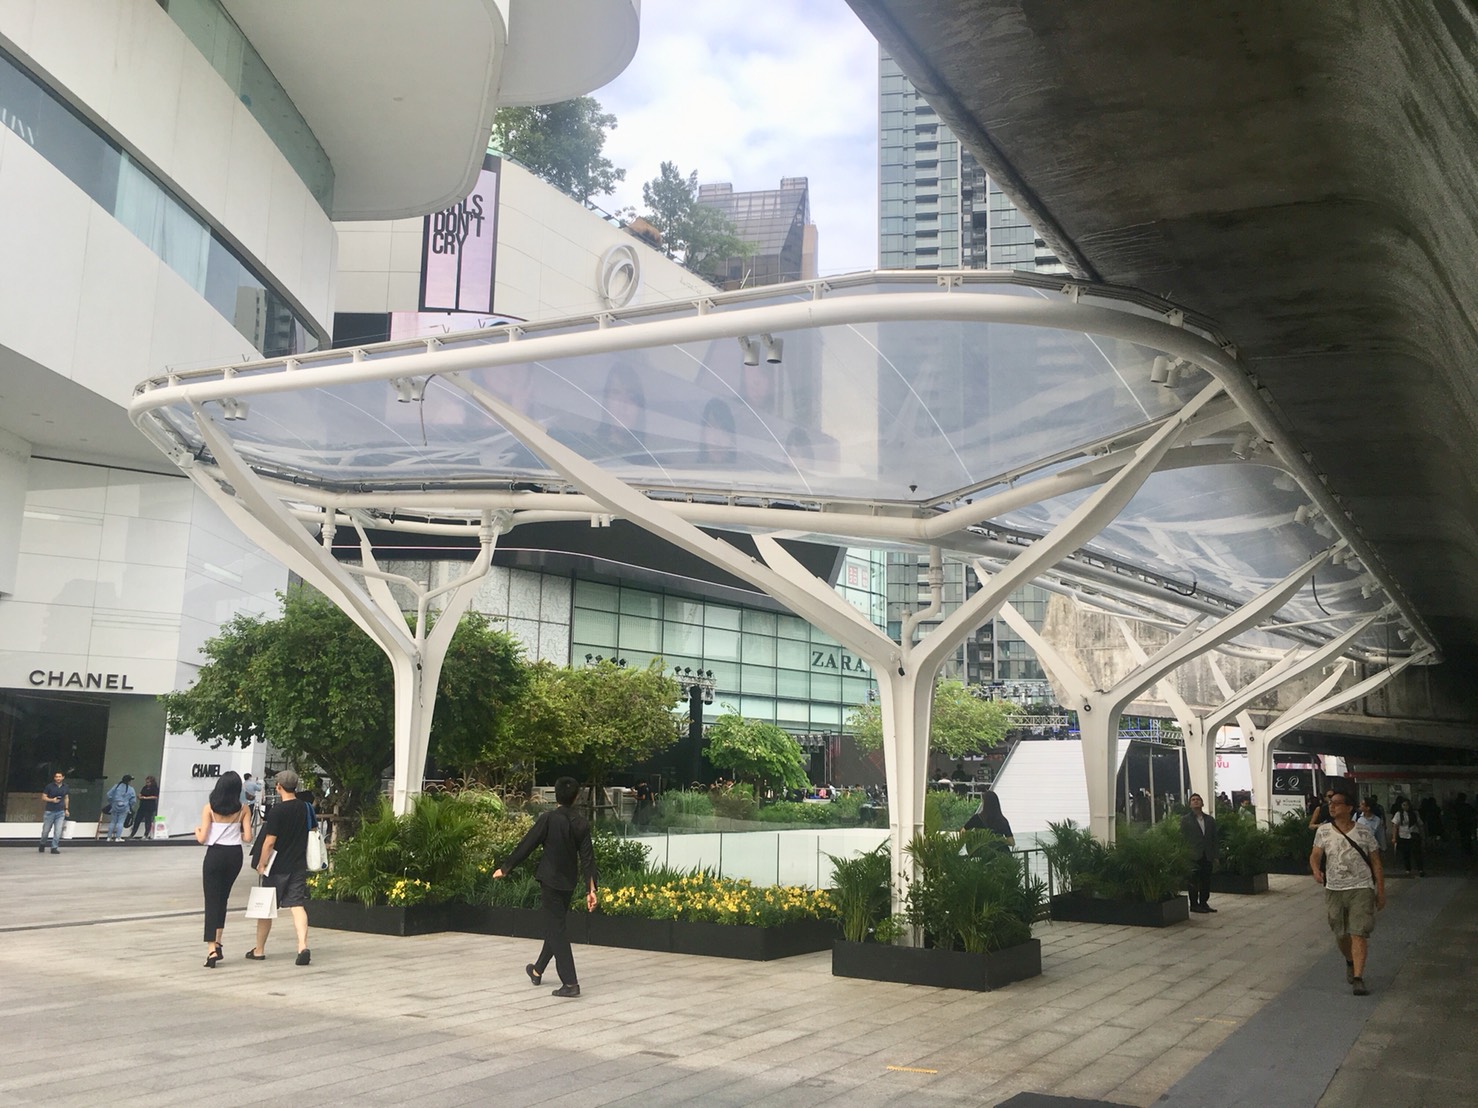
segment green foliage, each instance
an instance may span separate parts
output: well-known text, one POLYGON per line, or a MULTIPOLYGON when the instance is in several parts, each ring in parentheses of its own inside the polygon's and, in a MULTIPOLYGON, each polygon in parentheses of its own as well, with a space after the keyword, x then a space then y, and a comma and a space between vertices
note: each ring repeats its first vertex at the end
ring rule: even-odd
POLYGON ((754 247, 738 238, 734 224, 721 211, 698 203, 698 175, 696 170, 685 177, 675 163, 663 161, 657 177, 645 183, 642 189, 644 207, 643 218, 662 235, 662 248, 669 258, 678 258, 687 269, 700 273, 713 271, 715 266, 734 257, 745 257, 753 254, 754 247))
POLYGON ((844 939, 854 942, 865 942, 879 920, 888 913, 891 893, 890 871, 891 865, 888 843, 884 842, 873 850, 850 858, 841 858, 827 854, 833 865, 831 895, 839 917, 844 939))
POLYGON ((924 825, 926 831, 959 831, 979 807, 979 801, 968 796, 963 796, 942 789, 927 791, 925 797, 925 816, 924 825))
POLYGON ((501 108, 495 115, 492 134, 494 146, 538 176, 575 199, 585 201, 595 195, 609 195, 625 176, 625 170, 616 168, 602 153, 608 132, 617 126, 616 116, 602 112, 600 102, 587 96, 548 105, 501 108))
POLYGON ((621 837, 603 829, 598 828, 592 831, 592 848, 598 872, 603 880, 609 876, 642 872, 647 868, 648 858, 646 848, 640 840, 621 837))
MULTIPOLYGON (((1008 709, 998 702, 977 697, 960 680, 946 679, 935 683, 930 720, 930 748, 951 757, 985 751, 1005 738, 1008 722, 1008 709)), ((880 748, 882 740, 881 704, 877 702, 867 702, 852 709, 846 724, 860 750, 869 751, 880 748)))
POLYGON ((365 819, 355 835, 340 843, 331 857, 331 870, 316 881, 314 894, 328 899, 357 900, 367 905, 393 903, 438 903, 450 900, 477 902, 480 890, 489 882, 496 856, 496 844, 507 841, 526 820, 507 826, 480 806, 480 797, 463 804, 454 796, 429 794, 418 797, 409 813, 397 818, 385 799, 365 819))
POLYGON ((1182 890, 1191 868, 1190 848, 1181 834, 1177 819, 1167 819, 1143 831, 1120 822, 1114 845, 1106 846, 1071 821, 1048 824, 1054 840, 1042 847, 1054 874, 1058 891, 1100 897, 1153 903, 1173 896, 1182 890))
POLYGON ((835 823, 835 815, 830 804, 787 801, 777 801, 760 808, 756 814, 757 821, 765 823, 790 824, 808 826, 825 826, 835 823))
POLYGON ((658 815, 660 819, 670 821, 680 818, 696 819, 711 818, 714 814, 714 805, 709 793, 691 790, 671 790, 662 794, 658 801, 658 815))
POLYGON ((1227 819, 1217 819, 1218 860, 1219 868, 1225 872, 1242 876, 1250 876, 1267 872, 1274 845, 1273 837, 1267 829, 1258 826, 1255 821, 1230 815, 1227 819))
MULTIPOLYGON (((336 813, 354 815, 373 802, 393 759, 393 690, 389 662, 381 650, 331 601, 305 586, 281 593, 282 613, 276 620, 239 614, 202 648, 208 660, 189 689, 161 696, 170 730, 194 733, 200 742, 245 746, 268 740, 298 767, 323 771, 333 782, 327 801, 336 813)), ((513 639, 489 627, 485 616, 468 615, 459 626, 442 675, 431 735, 432 753, 444 764, 454 764, 509 724, 506 708, 521 686, 521 658, 513 639)))
POLYGON ((724 705, 725 710, 710 727, 704 754, 715 767, 729 771, 737 778, 761 787, 804 788, 809 784, 806 773, 807 757, 800 745, 791 735, 773 723, 745 719, 730 705, 724 705))
POLYGON ((907 848, 918 869, 905 894, 908 923, 923 929, 927 940, 936 947, 980 953, 1003 949, 1029 940, 1032 922, 1039 916, 1046 889, 1040 881, 1027 879, 1018 860, 1000 848, 1003 841, 988 832, 971 830, 960 835, 945 833, 925 833, 914 837, 907 848))
POLYGON ((1315 830, 1308 826, 1308 817, 1296 812, 1288 812, 1269 829, 1269 859, 1306 863, 1313 849, 1315 830))
POLYGON ((739 781, 725 788, 714 788, 709 791, 714 813, 720 817, 736 820, 748 820, 753 819, 756 807, 753 785, 739 781))
POLYGON ((431 754, 440 766, 462 776, 486 774, 492 767, 506 763, 505 747, 517 741, 518 708, 530 684, 531 672, 521 644, 505 631, 493 627, 487 615, 471 611, 462 617, 443 663, 431 735, 431 754))

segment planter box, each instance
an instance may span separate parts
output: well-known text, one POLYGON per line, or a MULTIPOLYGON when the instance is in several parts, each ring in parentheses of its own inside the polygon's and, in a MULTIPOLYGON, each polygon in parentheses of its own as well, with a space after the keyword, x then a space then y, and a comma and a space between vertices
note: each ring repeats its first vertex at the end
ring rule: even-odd
POLYGON ((672 942, 673 921, 629 916, 611 916, 598 912, 582 916, 586 923, 586 943, 597 945, 670 953, 673 949, 672 942))
POLYGON ((1267 864, 1268 873, 1284 875, 1291 875, 1309 877, 1311 873, 1307 857, 1299 859, 1278 859, 1270 860, 1267 864))
POLYGON ((1210 880, 1210 890, 1214 893, 1237 895, 1251 895, 1268 892, 1269 886, 1267 873, 1248 875, 1241 875, 1225 873, 1212 873, 1210 880))
POLYGON ((1069 893, 1051 897, 1051 920, 1131 926, 1162 927, 1189 920, 1189 904, 1186 896, 1181 895, 1156 903, 1150 903, 1093 898, 1069 893))
POLYGON ((985 954, 837 940, 833 946, 832 973, 837 976, 948 988, 988 991, 1041 974, 1041 946, 1039 940, 1033 939, 1018 946, 985 954))
POLYGON ((766 961, 830 949, 840 934, 837 925, 832 921, 801 920, 774 927, 764 927, 676 921, 672 923, 672 953, 766 961))
POLYGON ((400 936, 412 936, 464 929, 462 925, 467 921, 468 906, 450 903, 430 905, 367 907, 357 902, 325 900, 311 900, 307 908, 311 927, 400 936))

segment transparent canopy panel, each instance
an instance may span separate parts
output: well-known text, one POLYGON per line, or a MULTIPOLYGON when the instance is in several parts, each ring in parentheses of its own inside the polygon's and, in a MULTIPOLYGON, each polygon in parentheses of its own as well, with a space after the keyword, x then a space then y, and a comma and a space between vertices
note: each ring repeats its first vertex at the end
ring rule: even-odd
MULTIPOLYGON (((334 493, 375 493, 375 511, 396 512, 398 493, 446 490, 441 519, 456 516, 460 491, 578 488, 492 415, 475 393, 512 408, 554 441, 633 487, 666 500, 798 506, 835 513, 926 519, 938 511, 1073 469, 1142 439, 1213 382, 1208 371, 1149 343, 1176 345, 1181 314, 1106 290, 1080 312, 1074 288, 999 274, 877 274, 625 311, 596 318, 504 327, 157 378, 142 385, 134 407, 146 407, 150 391, 181 387, 135 418, 160 440, 208 461, 194 405, 226 434, 235 452, 261 476, 334 493), (190 393, 197 384, 212 389, 209 400, 190 393), (1064 329, 1080 319, 1097 329, 1064 329)), ((1163 465, 1084 550, 1119 563, 1113 574, 1092 576, 1083 563, 1061 562, 1054 571, 1103 595, 1129 598, 1133 567, 1161 580, 1153 610, 1224 611, 1275 584, 1338 537, 1288 471, 1253 460, 1234 460, 1231 443, 1247 426, 1244 414, 1223 397, 1226 408, 1189 447, 1163 465)), ((1311 639, 1334 633, 1389 601, 1362 568, 1330 564, 1285 605, 1277 620, 1313 627, 1311 639)), ((1093 494, 1094 486, 973 522, 1014 533, 994 541, 1023 543, 1048 532, 1093 494)), ((805 534, 815 513, 796 511, 770 528, 805 534)), ((1361 642, 1382 648, 1389 629, 1378 623, 1361 642)), ((1193 338, 1215 354, 1221 341, 1203 328, 1193 338)), ((972 535, 960 553, 981 553, 990 542, 972 535)))

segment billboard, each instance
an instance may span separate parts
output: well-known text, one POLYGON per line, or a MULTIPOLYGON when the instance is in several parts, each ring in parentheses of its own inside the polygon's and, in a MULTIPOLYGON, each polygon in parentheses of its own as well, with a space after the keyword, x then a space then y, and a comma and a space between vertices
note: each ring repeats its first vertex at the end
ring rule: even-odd
POLYGON ((496 252, 497 206, 500 159, 488 154, 473 191, 458 203, 424 218, 420 300, 420 312, 466 312, 492 315, 496 252))

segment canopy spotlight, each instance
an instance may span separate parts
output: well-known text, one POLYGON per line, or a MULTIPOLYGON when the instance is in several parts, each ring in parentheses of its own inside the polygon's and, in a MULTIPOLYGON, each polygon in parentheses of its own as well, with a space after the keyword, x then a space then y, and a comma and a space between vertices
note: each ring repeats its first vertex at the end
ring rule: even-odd
POLYGON ((759 362, 759 351, 755 340, 746 336, 738 336, 737 340, 743 353, 743 363, 747 366, 757 366, 759 362))
POLYGON ((770 364, 780 364, 782 360, 783 346, 783 340, 775 338, 766 332, 760 336, 764 346, 766 362, 770 364))

